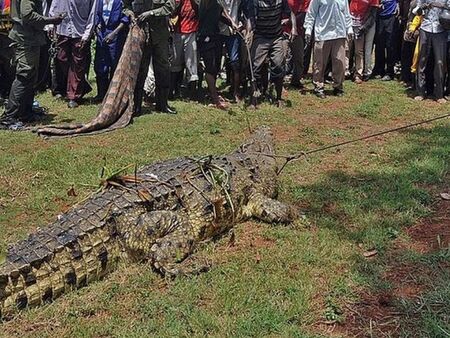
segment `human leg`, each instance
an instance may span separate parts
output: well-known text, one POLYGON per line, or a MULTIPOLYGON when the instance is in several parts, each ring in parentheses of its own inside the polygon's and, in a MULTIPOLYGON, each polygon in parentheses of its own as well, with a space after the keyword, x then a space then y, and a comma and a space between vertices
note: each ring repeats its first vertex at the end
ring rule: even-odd
POLYGON ((10 92, 7 106, 1 118, 1 124, 11 124, 19 120, 29 120, 32 116, 32 107, 34 96, 34 87, 37 81, 40 52, 40 46, 27 46, 16 42, 15 47, 15 54, 16 74, 10 92))
POLYGON ((337 39, 329 41, 331 50, 332 70, 333 78, 333 82, 334 94, 341 95, 343 91, 343 84, 345 77, 345 43, 346 39, 337 39))

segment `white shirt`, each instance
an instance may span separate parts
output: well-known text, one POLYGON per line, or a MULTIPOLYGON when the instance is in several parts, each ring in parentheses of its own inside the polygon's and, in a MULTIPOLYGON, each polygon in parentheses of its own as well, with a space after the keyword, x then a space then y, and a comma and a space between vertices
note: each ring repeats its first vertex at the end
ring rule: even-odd
POLYGON ((350 14, 348 0, 312 0, 307 12, 304 25, 306 35, 311 35, 313 27, 314 31, 315 41, 325 41, 343 38, 347 38, 347 34, 353 34, 352 23, 352 19, 350 14))

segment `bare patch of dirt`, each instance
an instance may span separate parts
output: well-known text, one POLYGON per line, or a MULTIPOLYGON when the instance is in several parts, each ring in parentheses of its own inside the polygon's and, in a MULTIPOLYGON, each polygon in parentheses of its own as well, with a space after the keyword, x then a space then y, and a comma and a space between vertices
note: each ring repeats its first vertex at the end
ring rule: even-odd
POLYGON ((367 290, 361 291, 359 296, 360 300, 356 303, 347 305, 345 323, 341 325, 336 325, 332 327, 322 325, 321 329, 336 335, 348 337, 398 337, 400 333, 400 325, 406 319, 398 307, 398 301, 402 300, 414 300, 429 289, 429 282, 436 272, 426 265, 406 263, 398 259, 399 255, 406 250, 413 249, 420 253, 430 253, 449 246, 450 232, 450 213, 449 202, 441 200, 437 203, 435 211, 432 216, 419 222, 405 231, 411 240, 405 245, 404 241, 398 240, 388 255, 389 259, 388 267, 381 277, 385 281, 393 287, 388 290, 377 292, 371 292, 367 290), (436 238, 441 237, 439 244, 436 238))
POLYGON ((439 203, 439 208, 433 216, 434 217, 425 219, 407 230, 407 234, 415 245, 416 250, 420 253, 426 253, 435 251, 445 247, 449 247, 450 243, 450 201, 444 201, 444 200, 439 203))

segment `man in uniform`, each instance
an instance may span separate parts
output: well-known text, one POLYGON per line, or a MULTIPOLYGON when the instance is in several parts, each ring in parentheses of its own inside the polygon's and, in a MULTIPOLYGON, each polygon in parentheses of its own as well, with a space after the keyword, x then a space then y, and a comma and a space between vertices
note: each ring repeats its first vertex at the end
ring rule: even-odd
POLYGON ((7 106, 4 113, 0 119, 0 127, 4 129, 10 129, 15 130, 23 128, 23 122, 32 121, 34 117, 32 113, 32 107, 34 96, 34 89, 37 79, 39 63, 40 47, 46 43, 45 34, 43 30, 45 25, 50 24, 58 24, 63 20, 63 15, 51 18, 42 15, 42 0, 11 0, 11 17, 13 22, 13 26, 9 34, 9 38, 13 41, 13 45, 15 49, 15 54, 16 74, 11 89, 7 106))
POLYGON ((168 23, 169 17, 175 9, 175 0, 124 0, 124 13, 145 30, 146 34, 146 44, 135 89, 135 97, 134 104, 135 114, 139 115, 141 111, 144 84, 148 71, 149 64, 151 57, 155 75, 156 89, 155 87, 156 110, 163 113, 176 114, 176 110, 168 106, 169 87, 170 83, 169 52, 169 28, 168 23))
POLYGON ((12 21, 10 18, 10 0, 0 0, 0 103, 8 97, 11 86, 14 79, 14 69, 12 66, 12 61, 14 57, 14 50, 10 47, 11 41, 8 36, 9 32, 12 27, 12 21))

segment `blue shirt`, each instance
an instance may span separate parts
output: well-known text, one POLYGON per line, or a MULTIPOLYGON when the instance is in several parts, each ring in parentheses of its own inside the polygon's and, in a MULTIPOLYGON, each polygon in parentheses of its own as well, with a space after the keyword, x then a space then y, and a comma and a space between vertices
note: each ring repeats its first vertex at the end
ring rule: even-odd
POLYGON ((381 17, 385 17, 390 16, 395 14, 398 6, 398 0, 381 0, 380 4, 381 10, 379 13, 380 18, 381 17))

